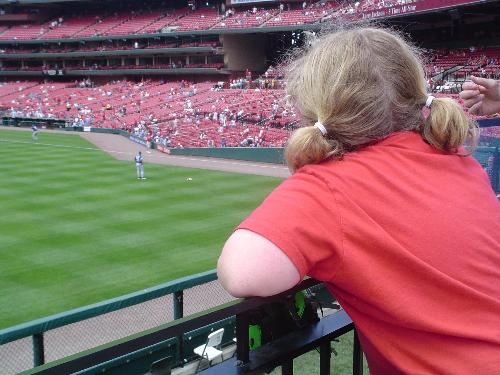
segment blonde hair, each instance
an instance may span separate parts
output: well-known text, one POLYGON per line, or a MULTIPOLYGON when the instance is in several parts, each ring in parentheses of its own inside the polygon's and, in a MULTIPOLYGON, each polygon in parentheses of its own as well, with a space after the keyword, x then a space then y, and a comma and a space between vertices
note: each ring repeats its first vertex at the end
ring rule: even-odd
POLYGON ((408 43, 398 34, 392 30, 375 27, 357 26, 350 29, 341 28, 316 39, 305 53, 290 64, 290 68, 286 81, 286 92, 299 111, 306 126, 296 130, 288 142, 285 152, 285 157, 292 172, 306 164, 319 162, 329 157, 341 158, 344 154, 386 137, 394 132, 406 130, 418 130, 427 142, 444 152, 455 153, 469 138, 475 143, 478 134, 476 125, 468 119, 460 106, 451 99, 434 98, 428 118, 424 120, 422 111, 427 99, 425 77, 418 49, 408 43), (320 121, 328 131, 325 137, 313 124, 320 121))

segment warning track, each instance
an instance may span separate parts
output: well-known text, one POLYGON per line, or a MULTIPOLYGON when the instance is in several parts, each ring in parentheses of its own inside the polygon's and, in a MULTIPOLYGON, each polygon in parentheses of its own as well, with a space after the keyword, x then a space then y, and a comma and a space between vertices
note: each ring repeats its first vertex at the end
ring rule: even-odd
MULTIPOLYGON (((107 153, 118 160, 125 160, 132 161, 135 154, 140 150, 143 152, 144 163, 148 163, 177 166, 189 168, 203 169, 239 173, 285 178, 290 175, 288 168, 283 165, 268 163, 263 163, 229 159, 191 156, 169 155, 155 150, 151 150, 130 140, 123 136, 114 134, 84 132, 78 134, 101 150, 107 153)), ((30 128, 17 128, 0 126, 0 130, 30 131, 30 128)), ((39 132, 59 132, 68 134, 68 132, 59 130, 42 130, 39 132)), ((58 145, 51 145, 55 147, 58 145)))
POLYGON ((132 160, 138 150, 142 150, 145 163, 149 163, 179 166, 183 167, 213 170, 278 177, 286 177, 290 174, 287 167, 282 165, 267 163, 249 162, 237 160, 189 156, 180 156, 170 155, 154 150, 147 150, 144 146, 137 144, 122 136, 113 134, 93 133, 80 133, 81 136, 101 149, 119 160, 132 160))

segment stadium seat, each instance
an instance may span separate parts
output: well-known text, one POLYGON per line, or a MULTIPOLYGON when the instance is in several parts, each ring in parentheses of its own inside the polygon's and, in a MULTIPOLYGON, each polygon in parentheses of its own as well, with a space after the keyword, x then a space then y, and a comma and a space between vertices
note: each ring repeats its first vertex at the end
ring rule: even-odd
POLYGON ((201 363, 204 359, 208 360, 210 367, 212 360, 213 360, 219 357, 222 359, 223 352, 219 347, 222 341, 223 336, 224 332, 224 328, 222 328, 213 332, 208 335, 207 340, 205 344, 197 347, 194 349, 194 353, 200 356, 200 360, 196 369, 195 373, 198 372, 201 363))

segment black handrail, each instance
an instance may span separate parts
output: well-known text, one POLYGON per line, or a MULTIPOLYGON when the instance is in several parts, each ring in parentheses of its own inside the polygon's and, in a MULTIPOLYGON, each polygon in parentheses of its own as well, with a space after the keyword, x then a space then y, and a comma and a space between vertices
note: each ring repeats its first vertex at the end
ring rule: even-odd
MULTIPOLYGON (((330 375, 330 361, 331 353, 330 342, 336 338, 354 329, 354 325, 345 311, 341 310, 320 320, 316 323, 288 334, 284 337, 280 338, 249 352, 247 361, 242 361, 237 358, 232 358, 218 365, 211 367, 199 374, 206 375, 238 375, 243 374, 248 375, 261 374, 281 365, 284 374, 293 374, 293 359, 316 348, 320 347, 320 375, 330 375)), ((363 371, 361 350, 353 352, 353 363, 361 365, 353 367, 353 374, 361 375, 363 371)), ((354 347, 360 348, 359 343, 354 342, 354 347)), ((241 345, 237 339, 238 350, 241 345)))

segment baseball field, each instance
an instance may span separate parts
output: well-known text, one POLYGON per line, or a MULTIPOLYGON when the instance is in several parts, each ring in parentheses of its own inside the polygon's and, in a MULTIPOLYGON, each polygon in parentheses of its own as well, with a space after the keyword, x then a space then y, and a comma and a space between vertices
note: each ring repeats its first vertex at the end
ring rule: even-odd
POLYGON ((134 162, 116 160, 75 134, 43 132, 36 143, 31 140, 31 133, 3 130, 0 134, 0 328, 89 304, 195 273, 215 268, 217 257, 225 240, 232 230, 282 180, 278 178, 145 164, 147 181, 136 180, 134 162))

